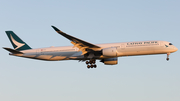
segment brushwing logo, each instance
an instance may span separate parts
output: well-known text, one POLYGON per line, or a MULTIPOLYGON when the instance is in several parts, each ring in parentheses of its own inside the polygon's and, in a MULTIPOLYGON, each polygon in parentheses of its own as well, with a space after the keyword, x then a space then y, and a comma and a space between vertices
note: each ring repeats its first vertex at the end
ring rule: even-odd
POLYGON ((15 50, 25 45, 24 43, 20 43, 15 40, 12 36, 10 33, 10 35, 11 39, 13 43, 17 46, 15 49, 15 50))

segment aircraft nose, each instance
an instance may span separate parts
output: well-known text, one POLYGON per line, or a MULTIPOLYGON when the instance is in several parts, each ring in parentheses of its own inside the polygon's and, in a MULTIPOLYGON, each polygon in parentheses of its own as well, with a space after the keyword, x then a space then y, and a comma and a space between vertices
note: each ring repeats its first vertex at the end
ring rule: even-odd
POLYGON ((174 50, 177 51, 179 49, 176 47, 174 47, 174 50))

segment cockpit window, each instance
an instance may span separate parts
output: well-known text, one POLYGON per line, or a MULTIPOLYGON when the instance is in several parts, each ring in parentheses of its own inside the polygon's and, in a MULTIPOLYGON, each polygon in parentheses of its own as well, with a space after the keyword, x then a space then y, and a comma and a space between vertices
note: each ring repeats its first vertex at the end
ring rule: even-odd
POLYGON ((169 45, 174 45, 171 43, 169 43, 169 45))

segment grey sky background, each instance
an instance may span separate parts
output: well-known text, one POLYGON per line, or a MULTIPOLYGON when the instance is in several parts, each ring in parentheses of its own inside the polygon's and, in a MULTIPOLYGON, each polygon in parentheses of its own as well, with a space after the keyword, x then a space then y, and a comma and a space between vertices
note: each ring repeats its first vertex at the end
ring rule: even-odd
MULTIPOLYGON (((179 51, 170 55, 170 61, 166 62, 166 54, 160 55, 126 57, 118 57, 118 65, 111 66, 107 66, 97 61, 98 68, 94 69, 87 69, 85 62, 71 61, 55 61, 49 62, 9 56, 7 51, 0 49, 0 101, 180 101, 180 68, 179 51)), ((65 32, 69 34, 94 44, 103 43, 124 42, 133 41, 162 40, 172 42, 176 47, 180 49, 180 0, 119 0, 91 0, 87 1, 83 0, 43 0, 45 1, 31 0, 27 1, 21 0, 0 0, 0 46, 13 48, 5 33, 6 30, 12 30, 27 43, 33 48, 56 46, 62 46, 71 45, 70 41, 56 33, 51 27, 52 24, 65 32)))

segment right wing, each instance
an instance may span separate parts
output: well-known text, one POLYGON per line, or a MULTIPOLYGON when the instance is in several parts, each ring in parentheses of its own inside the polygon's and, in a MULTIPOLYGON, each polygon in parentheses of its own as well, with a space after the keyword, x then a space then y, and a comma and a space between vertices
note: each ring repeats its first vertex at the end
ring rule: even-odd
POLYGON ((81 50, 83 55, 89 52, 89 51, 93 51, 101 49, 102 48, 98 46, 90 43, 77 38, 67 34, 63 32, 57 28, 53 26, 52 26, 55 31, 68 39, 69 39, 74 46, 75 47, 79 48, 80 52, 81 50))

